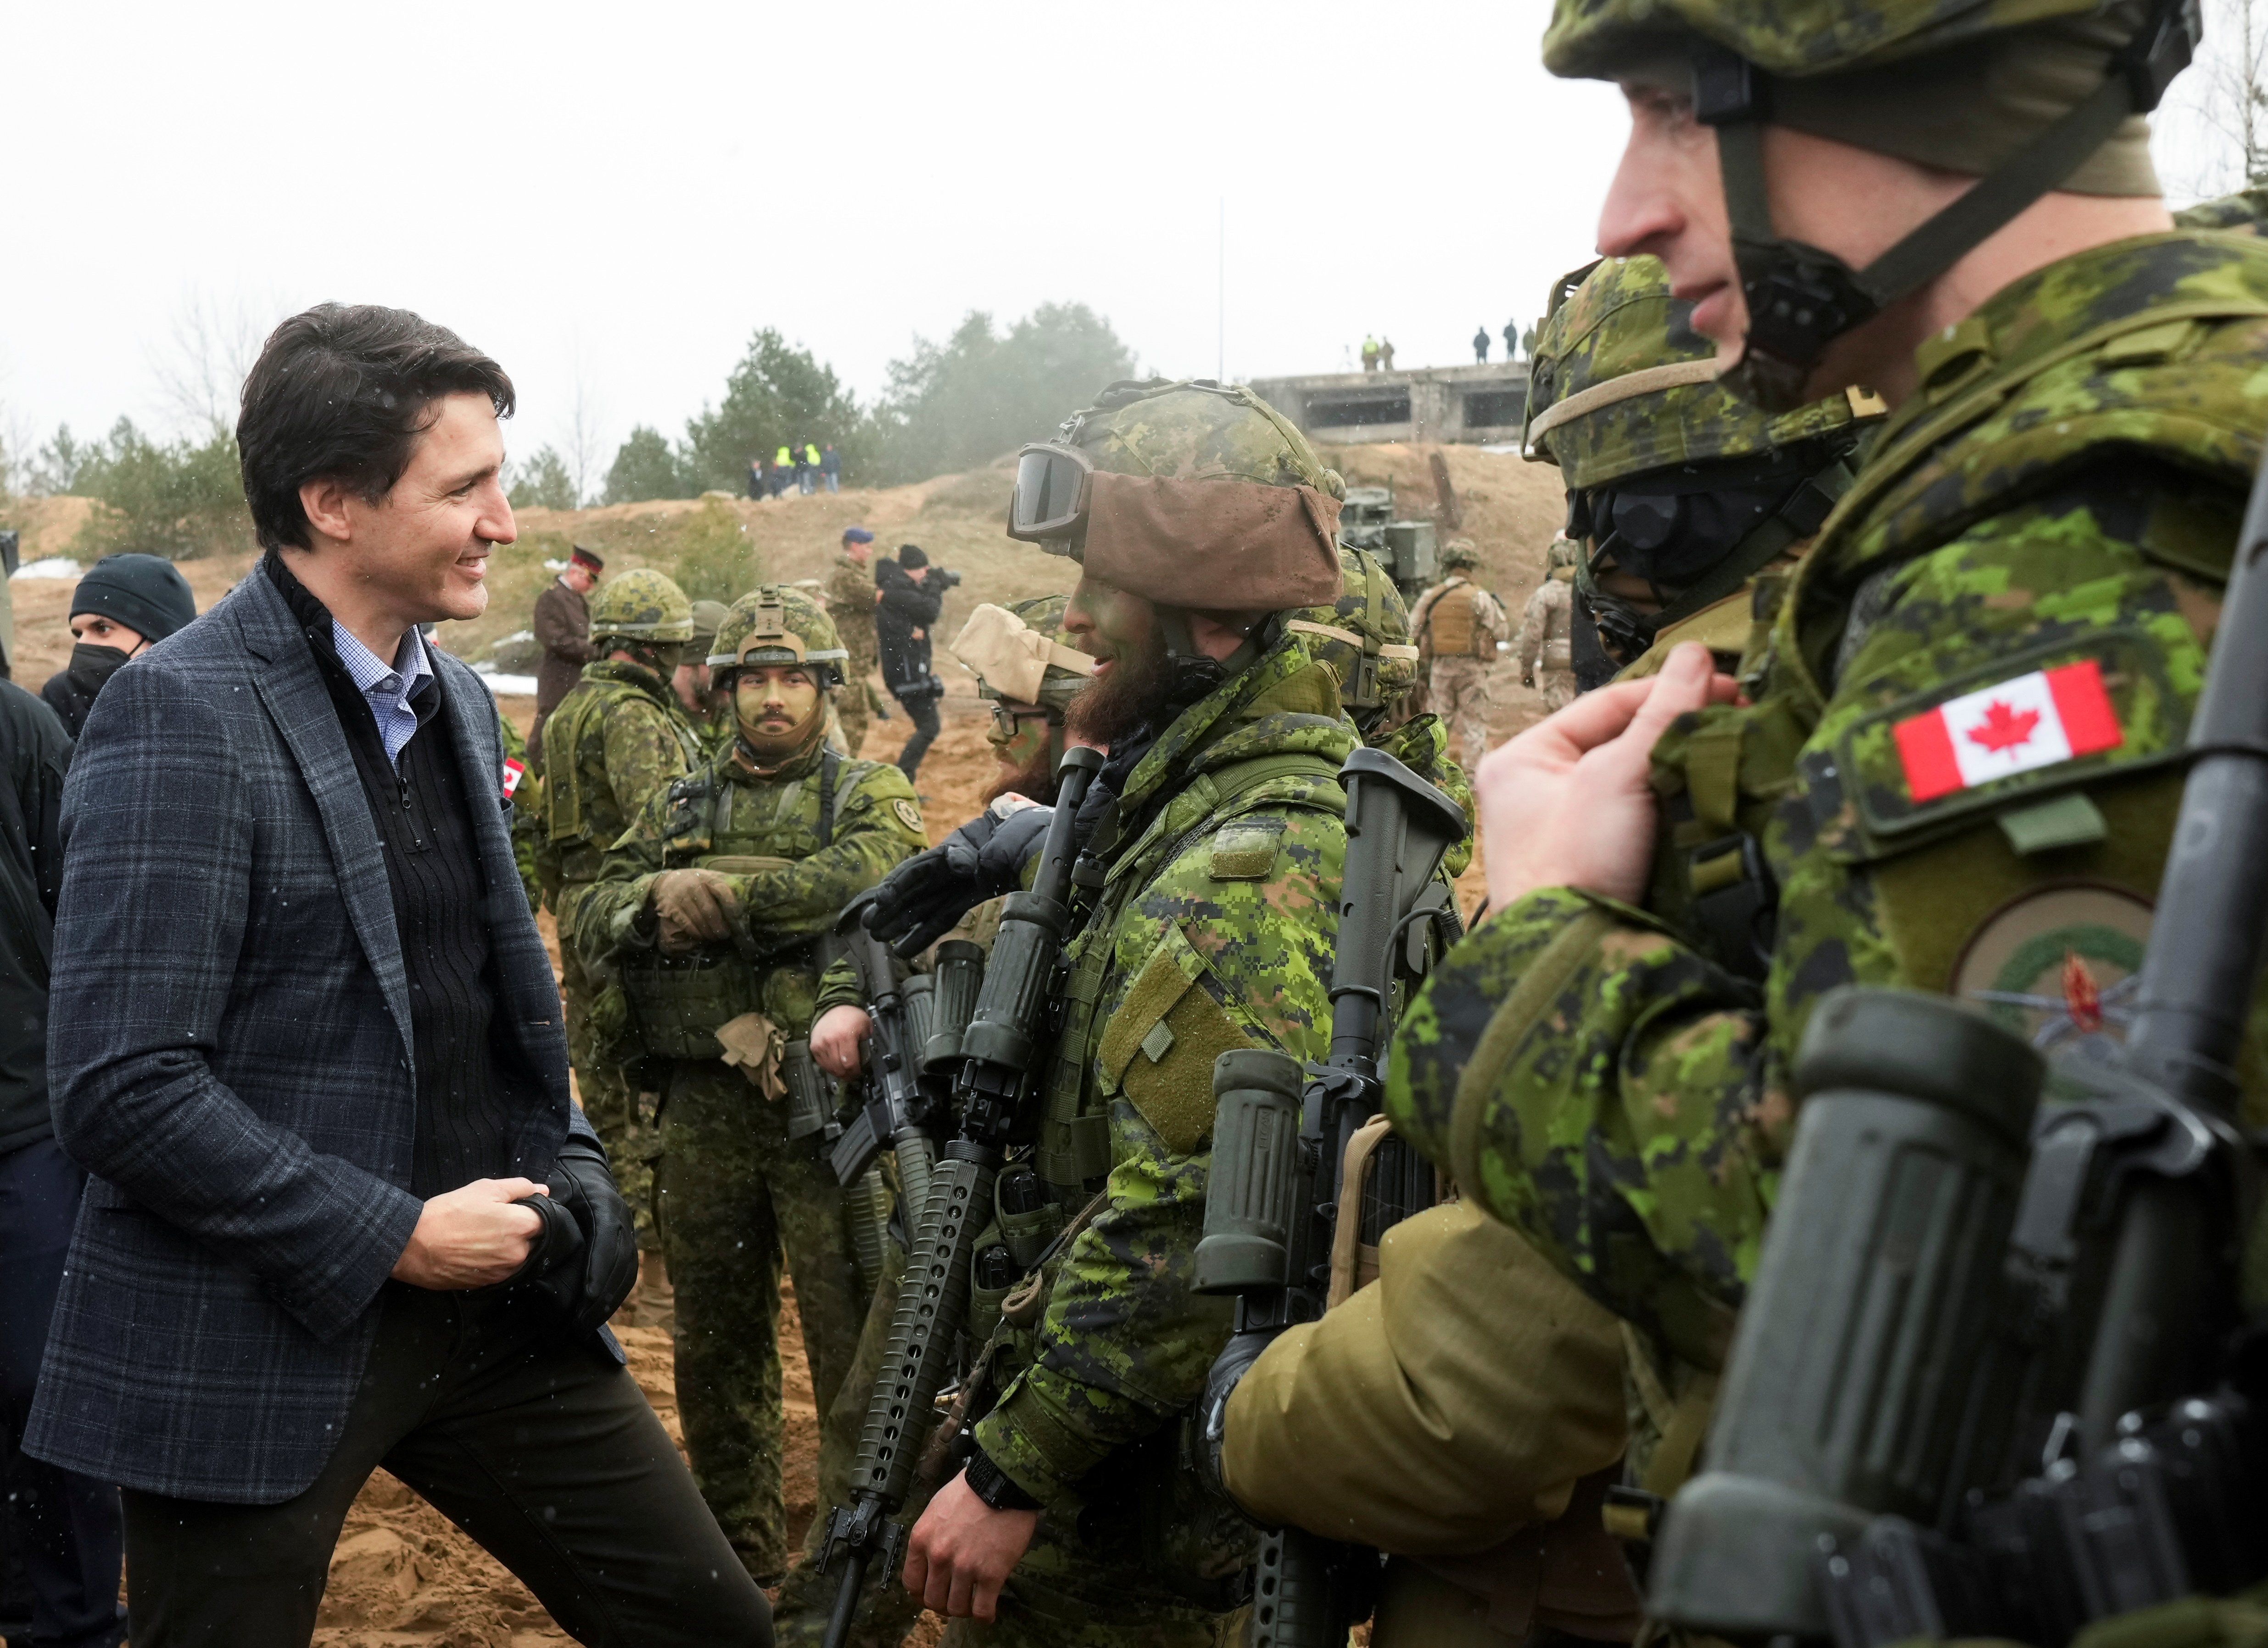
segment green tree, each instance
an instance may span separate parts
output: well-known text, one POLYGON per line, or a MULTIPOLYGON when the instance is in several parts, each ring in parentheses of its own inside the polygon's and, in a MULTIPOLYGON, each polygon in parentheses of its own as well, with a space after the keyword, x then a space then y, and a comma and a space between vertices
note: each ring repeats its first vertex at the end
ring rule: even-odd
POLYGON ((659 430, 642 425, 635 426, 618 451, 607 477, 603 501, 611 504, 689 497, 700 489, 685 484, 677 458, 659 430))
POLYGON ((517 470, 508 491, 508 499, 513 508, 576 509, 580 502, 565 462, 554 447, 547 444, 517 470))
POLYGON ((80 445, 63 428, 41 454, 42 478, 54 488, 93 498, 98 505, 74 541, 74 551, 86 558, 122 551, 139 551, 183 558, 251 548, 254 536, 242 490, 238 451, 232 432, 217 427, 202 441, 183 439, 164 445, 151 440, 122 417, 104 440, 80 445))
POLYGON ((911 356, 889 365, 889 388, 875 419, 885 481, 910 481, 987 463, 1021 445, 1049 435, 1068 412, 1087 403, 1105 384, 1135 375, 1136 359, 1107 321, 1083 304, 1043 304, 999 335, 989 314, 972 310, 943 345, 917 336, 911 356))
POLYGON ((770 458, 782 445, 836 444, 849 462, 861 425, 858 408, 831 370, 804 348, 790 346, 777 329, 767 328, 755 333, 741 360, 728 376, 723 402, 688 420, 681 451, 681 466, 693 492, 714 487, 738 492, 745 489, 748 461, 753 454, 770 458))

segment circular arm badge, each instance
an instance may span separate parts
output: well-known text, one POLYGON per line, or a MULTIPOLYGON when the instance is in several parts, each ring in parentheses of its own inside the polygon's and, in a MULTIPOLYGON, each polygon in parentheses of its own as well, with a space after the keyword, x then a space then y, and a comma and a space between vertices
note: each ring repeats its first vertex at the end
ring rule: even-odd
POLYGON ((1952 991, 1958 999, 1980 1004, 1995 1021, 2028 1038, 2039 1051, 2109 1049, 2122 1041, 2131 1019, 2154 911, 2151 903, 2130 891, 2104 883, 2063 882, 2029 891, 1993 911, 1970 939, 1953 969, 1952 991))

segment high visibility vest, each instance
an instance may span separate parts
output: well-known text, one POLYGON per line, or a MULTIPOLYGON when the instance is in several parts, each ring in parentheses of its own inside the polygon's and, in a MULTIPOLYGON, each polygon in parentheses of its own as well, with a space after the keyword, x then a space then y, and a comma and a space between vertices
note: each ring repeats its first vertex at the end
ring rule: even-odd
POLYGON ((815 445, 807 444, 805 449, 806 462, 814 467, 818 467, 821 461, 820 453, 815 445))
POLYGON ((791 467, 793 462, 790 447, 784 445, 777 451, 775 461, 776 466, 783 468, 791 467))

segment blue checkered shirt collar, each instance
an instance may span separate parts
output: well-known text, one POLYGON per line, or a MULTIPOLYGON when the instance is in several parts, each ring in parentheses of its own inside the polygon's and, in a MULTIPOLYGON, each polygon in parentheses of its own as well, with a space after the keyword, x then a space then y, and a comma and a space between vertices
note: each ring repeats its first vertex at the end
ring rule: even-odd
POLYGON ((414 626, 406 632, 394 662, 389 663, 379 657, 334 617, 333 639, 338 659, 371 707, 388 763, 398 766, 399 756, 416 730, 420 722, 411 700, 433 673, 421 634, 414 626))

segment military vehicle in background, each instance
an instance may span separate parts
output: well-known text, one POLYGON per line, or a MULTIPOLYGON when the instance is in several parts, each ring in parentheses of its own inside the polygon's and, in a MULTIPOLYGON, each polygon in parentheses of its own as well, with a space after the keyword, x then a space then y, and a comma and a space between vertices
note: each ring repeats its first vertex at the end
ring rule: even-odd
POLYGON ((1405 598, 1413 602, 1420 593, 1440 579, 1437 533, 1432 521, 1395 521, 1394 494, 1390 486, 1349 486, 1340 516, 1339 542, 1345 547, 1368 551, 1378 557, 1405 598))

